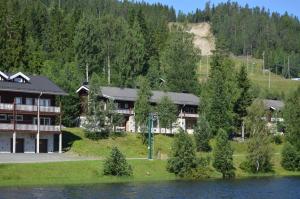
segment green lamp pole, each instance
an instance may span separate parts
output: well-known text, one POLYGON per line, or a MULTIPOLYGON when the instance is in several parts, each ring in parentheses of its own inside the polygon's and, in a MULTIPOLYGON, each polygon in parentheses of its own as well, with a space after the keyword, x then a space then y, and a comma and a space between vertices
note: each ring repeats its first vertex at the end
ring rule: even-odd
POLYGON ((152 127, 152 114, 149 114, 148 119, 148 160, 153 160, 152 153, 152 135, 151 131, 152 127))

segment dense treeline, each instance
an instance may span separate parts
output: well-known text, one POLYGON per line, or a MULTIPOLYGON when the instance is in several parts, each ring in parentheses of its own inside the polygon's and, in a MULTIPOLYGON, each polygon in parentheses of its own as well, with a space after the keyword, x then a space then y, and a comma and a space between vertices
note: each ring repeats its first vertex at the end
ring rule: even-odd
POLYGON ((259 7, 251 8, 247 5, 243 7, 235 2, 219 3, 217 6, 207 3, 204 10, 197 9, 194 13, 186 15, 180 12, 178 16, 178 21, 185 22, 183 21, 193 22, 193 23, 206 21, 212 23, 213 31, 217 39, 217 45, 224 49, 226 48, 236 55, 251 55, 257 58, 263 58, 264 53, 266 65, 265 66, 266 69, 270 68, 275 73, 281 74, 285 77, 298 77, 300 70, 300 23, 298 18, 287 13, 281 15, 259 7), (288 65, 290 66, 290 70, 288 72, 288 65))
POLYGON ((64 119, 63 123, 68 126, 74 124, 75 119, 78 115, 78 97, 74 91, 86 80, 85 73, 87 66, 90 74, 95 73, 99 76, 102 85, 107 85, 131 87, 138 87, 137 80, 141 75, 148 79, 152 88, 168 90, 196 92, 197 85, 196 70, 200 52, 194 48, 191 35, 176 27, 172 28, 168 26, 168 22, 176 21, 176 14, 173 8, 159 4, 135 3, 127 1, 121 2, 114 0, 89 0, 85 1, 73 0, 25 0, 2 0, 0 4, 0 56, 1 70, 10 72, 21 71, 38 75, 45 75, 56 83, 69 93, 69 97, 63 98, 64 119), (175 76, 181 77, 179 82, 175 76))

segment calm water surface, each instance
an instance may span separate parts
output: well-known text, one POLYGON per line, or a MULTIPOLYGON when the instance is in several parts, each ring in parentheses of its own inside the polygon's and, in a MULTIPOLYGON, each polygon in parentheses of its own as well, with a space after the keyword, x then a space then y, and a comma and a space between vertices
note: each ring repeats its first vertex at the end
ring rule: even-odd
POLYGON ((242 180, 224 181, 220 180, 216 181, 181 181, 171 182, 139 183, 117 184, 103 184, 76 186, 54 187, 17 188, 0 188, 0 198, 3 199, 82 199, 138 199, 161 199, 159 198, 168 199, 214 199, 218 198, 227 199, 263 199, 267 198, 274 199, 300 199, 300 178, 265 178, 261 179, 252 179, 242 180))

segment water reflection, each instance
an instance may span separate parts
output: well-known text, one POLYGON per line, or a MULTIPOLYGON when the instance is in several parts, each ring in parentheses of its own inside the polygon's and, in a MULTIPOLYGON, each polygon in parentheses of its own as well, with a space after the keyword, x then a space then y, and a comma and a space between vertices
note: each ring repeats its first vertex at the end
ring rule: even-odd
POLYGON ((291 199, 300 198, 300 178, 264 178, 262 179, 254 179, 240 180, 224 181, 220 180, 216 181, 188 181, 166 182, 142 183, 114 184, 104 184, 92 185, 74 186, 54 187, 28 188, 0 188, 0 199, 73 199, 144 199, 157 199, 161 198, 168 199, 213 199, 217 198, 242 199, 258 199, 262 198, 283 199, 291 199))

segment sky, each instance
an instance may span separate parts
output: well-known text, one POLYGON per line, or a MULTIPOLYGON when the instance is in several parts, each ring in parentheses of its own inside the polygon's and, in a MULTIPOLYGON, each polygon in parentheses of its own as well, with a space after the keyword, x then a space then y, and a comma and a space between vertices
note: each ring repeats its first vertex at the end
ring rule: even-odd
MULTIPOLYGON (((236 1, 241 5, 245 5, 247 2, 250 7, 260 6, 258 7, 264 7, 272 12, 274 11, 278 12, 282 14, 286 11, 290 14, 292 14, 300 18, 300 0, 234 0, 236 1)), ((203 9, 207 0, 142 0, 149 3, 155 3, 159 2, 166 5, 173 6, 176 10, 177 11, 181 10, 186 13, 192 11, 193 11, 197 8, 203 9)), ((215 4, 215 5, 221 2, 227 2, 227 0, 210 0, 211 4, 215 4)))

